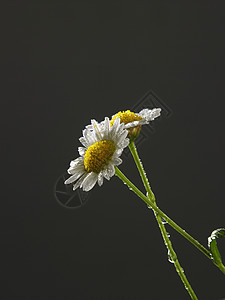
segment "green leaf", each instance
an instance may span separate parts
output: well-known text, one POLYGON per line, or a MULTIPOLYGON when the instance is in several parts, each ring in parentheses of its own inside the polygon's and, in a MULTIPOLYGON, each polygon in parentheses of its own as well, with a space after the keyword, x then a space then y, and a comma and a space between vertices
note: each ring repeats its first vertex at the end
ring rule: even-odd
POLYGON ((221 264, 222 262, 221 256, 217 246, 217 241, 215 241, 219 238, 225 237, 225 228, 220 228, 216 230, 214 230, 211 234, 211 235, 208 239, 208 247, 210 248, 213 259, 214 260, 216 264, 221 264))

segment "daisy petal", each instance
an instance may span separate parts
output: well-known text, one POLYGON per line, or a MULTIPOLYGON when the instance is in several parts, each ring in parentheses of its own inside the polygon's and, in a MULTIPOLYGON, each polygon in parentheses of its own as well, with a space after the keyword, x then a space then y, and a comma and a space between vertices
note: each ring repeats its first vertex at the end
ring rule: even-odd
POLYGON ((127 136, 128 132, 126 129, 124 132, 123 130, 123 133, 117 138, 118 139, 114 141, 118 144, 119 144, 124 141, 127 136))
POLYGON ((155 108, 151 110, 149 109, 144 109, 138 113, 140 114, 139 115, 143 117, 143 118, 149 122, 149 121, 153 121, 156 117, 160 116, 161 110, 161 108, 155 108))
POLYGON ((125 148, 129 145, 130 141, 127 137, 126 139, 117 145, 119 148, 125 148))
POLYGON ((159 117, 161 113, 161 108, 155 108, 154 110, 153 108, 152 115, 153 120, 155 119, 153 118, 159 117))
POLYGON ((83 191, 88 191, 92 189, 96 183, 98 178, 98 174, 97 174, 93 172, 92 172, 88 174, 84 180, 82 184, 83 191))
POLYGON ((84 164, 80 165, 77 165, 69 168, 67 171, 69 174, 74 174, 78 172, 83 172, 81 171, 85 172, 84 164))
POLYGON ((82 165, 83 163, 83 158, 81 157, 78 158, 70 162, 70 167, 74 167, 78 165, 82 165))
POLYGON ((122 159, 118 158, 114 158, 113 160, 112 158, 112 163, 117 166, 121 164, 122 163, 122 159))
POLYGON ((116 118, 114 122, 112 127, 109 129, 111 129, 110 132, 110 137, 113 139, 117 131, 120 124, 120 119, 118 118, 116 118))
POLYGON ((110 177, 107 171, 107 169, 104 169, 102 172, 103 176, 108 180, 110 180, 110 177))
POLYGON ((79 138, 79 140, 84 147, 88 148, 89 144, 87 140, 83 137, 79 138))
POLYGON ((84 170, 80 170, 78 171, 73 175, 67 179, 64 183, 67 184, 69 184, 75 181, 81 176, 84 174, 84 170))
POLYGON ((109 119, 108 117, 105 117, 104 130, 104 138, 107 139, 108 139, 109 135, 110 124, 109 119))
POLYGON ((133 127, 137 127, 135 126, 141 125, 142 122, 141 122, 143 119, 139 121, 134 121, 126 124, 125 127, 127 129, 133 127))
POLYGON ((83 131, 83 135, 86 140, 88 143, 88 145, 90 145, 96 142, 96 140, 94 136, 92 131, 88 129, 84 129, 83 131))
POLYGON ((83 182, 87 175, 87 173, 85 173, 76 183, 73 187, 73 190, 75 190, 79 187, 81 187, 83 182))
POLYGON ((115 168, 114 165, 110 164, 109 164, 106 169, 109 176, 110 177, 114 176, 115 172, 115 168))
POLYGON ((78 147, 78 152, 80 156, 84 156, 86 151, 86 148, 84 147, 78 147))
POLYGON ((122 122, 118 128, 117 127, 117 132, 116 133, 118 136, 123 132, 125 128, 125 124, 123 123, 122 122))
POLYGON ((91 122, 93 127, 93 131, 95 135, 96 139, 96 141, 101 140, 102 138, 99 127, 98 128, 98 124, 96 120, 92 119, 91 122))
POLYGON ((102 186, 103 182, 103 175, 101 171, 98 175, 98 185, 101 186, 102 186))
POLYGON ((113 157, 114 159, 114 157, 118 157, 122 154, 123 150, 122 148, 123 147, 119 148, 116 150, 115 151, 113 157))
POLYGON ((137 114, 144 117, 145 117, 149 114, 149 110, 150 112, 151 110, 147 108, 143 109, 137 114))

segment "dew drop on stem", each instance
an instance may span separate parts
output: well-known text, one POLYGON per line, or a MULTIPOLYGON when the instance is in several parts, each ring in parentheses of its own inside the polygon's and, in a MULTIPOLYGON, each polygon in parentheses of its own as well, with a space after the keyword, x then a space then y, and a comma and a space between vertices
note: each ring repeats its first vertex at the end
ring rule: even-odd
POLYGON ((167 220, 166 222, 161 216, 162 224, 164 225, 168 224, 167 220))
POLYGON ((170 250, 168 250, 168 260, 170 263, 174 263, 174 262, 170 254, 170 250))

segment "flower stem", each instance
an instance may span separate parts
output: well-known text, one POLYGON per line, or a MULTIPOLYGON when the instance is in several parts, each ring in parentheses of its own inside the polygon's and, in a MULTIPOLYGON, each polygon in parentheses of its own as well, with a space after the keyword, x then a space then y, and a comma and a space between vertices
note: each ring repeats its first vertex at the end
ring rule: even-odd
POLYGON ((147 177, 140 159, 134 142, 133 139, 131 142, 130 140, 129 148, 137 166, 139 172, 141 176, 143 183, 148 194, 147 196, 155 203, 155 197, 152 191, 147 177))
POLYGON ((130 189, 135 193, 146 203, 148 207, 150 207, 155 211, 156 211, 161 218, 162 218, 171 226, 188 240, 211 260, 211 253, 202 245, 184 230, 171 219, 162 211, 160 210, 152 200, 144 195, 128 178, 120 171, 118 167, 115 167, 115 174, 126 184, 127 184, 130 189))
MULTIPOLYGON (((159 215, 155 210, 154 213, 159 226, 163 239, 168 251, 168 256, 172 263, 174 263, 175 268, 183 283, 191 298, 193 299, 197 299, 197 297, 194 292, 186 276, 185 275, 183 270, 179 262, 176 254, 173 248, 165 227, 160 216, 159 215)), ((150 187, 150 185, 142 164, 139 157, 134 141, 130 141, 129 148, 132 154, 140 174, 144 185, 147 192, 147 196, 152 200, 152 202, 156 204, 155 196, 154 195, 150 187)))

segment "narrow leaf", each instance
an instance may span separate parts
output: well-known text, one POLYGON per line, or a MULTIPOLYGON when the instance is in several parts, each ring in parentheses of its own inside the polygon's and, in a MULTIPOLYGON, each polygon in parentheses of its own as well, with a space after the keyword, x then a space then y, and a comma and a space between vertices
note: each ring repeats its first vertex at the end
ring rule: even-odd
POLYGON ((208 247, 210 248, 213 259, 217 264, 221 264, 222 262, 221 256, 217 246, 217 241, 215 241, 219 238, 225 237, 225 228, 220 228, 218 229, 213 231, 211 235, 208 239, 208 247))

